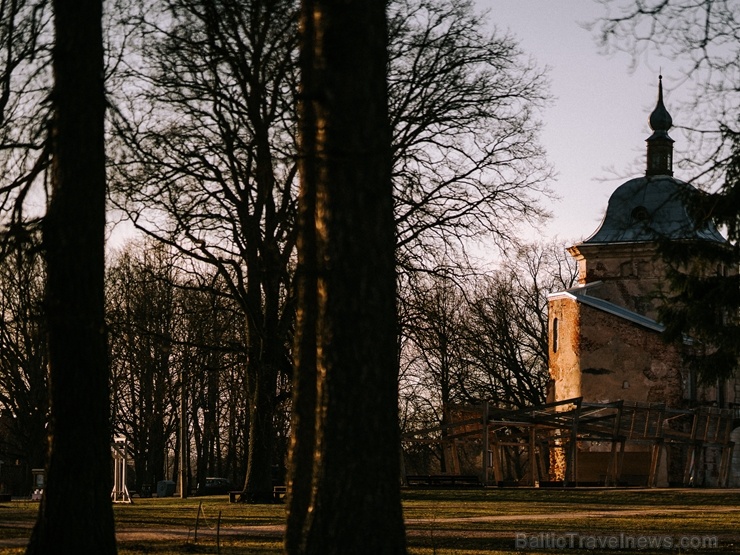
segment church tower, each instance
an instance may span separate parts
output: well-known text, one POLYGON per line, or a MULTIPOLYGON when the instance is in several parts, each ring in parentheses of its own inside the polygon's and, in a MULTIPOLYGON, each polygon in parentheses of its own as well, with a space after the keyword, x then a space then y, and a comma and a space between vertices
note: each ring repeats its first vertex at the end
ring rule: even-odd
POLYGON ((658 403, 677 408, 703 403, 726 404, 740 401, 740 393, 732 383, 721 397, 717 388, 699 388, 685 361, 680 345, 665 343, 660 336, 664 328, 657 319, 661 295, 668 290, 666 266, 658 255, 658 245, 662 240, 716 243, 727 243, 712 223, 698 226, 684 200, 696 188, 672 176, 673 140, 668 133, 672 126, 672 119, 664 104, 662 77, 659 81, 657 104, 648 119, 653 133, 647 139, 647 161, 645 174, 620 185, 610 197, 602 223, 590 237, 567 250, 578 263, 578 287, 549 296, 549 364, 551 387, 547 397, 550 402, 582 397, 584 403, 607 403, 620 400, 639 403, 658 403))
POLYGON ((673 154, 673 141, 667 133, 672 126, 672 119, 664 104, 661 76, 657 105, 648 119, 653 133, 647 140, 647 165, 645 175, 628 181, 616 189, 609 200, 605 216, 600 226, 592 236, 567 250, 578 261, 580 286, 590 285, 589 294, 651 319, 657 318, 658 298, 666 285, 665 268, 657 255, 657 248, 659 240, 726 242, 713 225, 697 226, 685 204, 688 193, 695 188, 673 176, 672 162, 673 154))

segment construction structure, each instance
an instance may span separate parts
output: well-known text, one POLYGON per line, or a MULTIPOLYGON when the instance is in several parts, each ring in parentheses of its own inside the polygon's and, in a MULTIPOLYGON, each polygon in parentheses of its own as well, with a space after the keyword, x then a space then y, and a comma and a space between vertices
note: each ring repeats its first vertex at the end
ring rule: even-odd
POLYGON ((114 480, 113 489, 111 493, 111 498, 114 503, 133 503, 127 487, 127 473, 128 457, 126 440, 125 436, 116 436, 111 447, 112 451, 113 465, 113 476, 114 480))
MULTIPOLYGON (((699 376, 690 361, 698 346, 690 338, 670 343, 663 340, 664 325, 659 321, 659 307, 672 296, 668 262, 661 257, 660 245, 672 242, 695 245, 696 251, 731 247, 711 221, 696 219, 688 200, 698 194, 694 186, 673 176, 673 140, 668 134, 673 121, 664 104, 662 77, 659 81, 657 104, 647 120, 652 133, 646 140, 647 145, 645 174, 626 181, 611 194, 602 222, 591 236, 567 249, 578 265, 578 286, 548 296, 549 354, 550 387, 546 401, 555 403, 582 398, 582 410, 596 406, 609 407, 614 403, 640 408, 637 417, 651 424, 625 454, 624 464, 635 467, 639 474, 647 473, 660 483, 675 482, 680 472, 667 461, 682 459, 679 455, 657 459, 655 454, 659 441, 671 445, 689 441, 725 445, 729 441, 740 441, 740 429, 721 429, 730 436, 718 436, 719 417, 740 405, 740 380, 737 376, 708 383, 699 376)), ((740 486, 740 452, 732 456, 712 448, 701 461, 691 458, 698 465, 694 470, 694 480, 709 486, 728 484, 740 486)), ((727 276, 737 273, 737 268, 708 263, 698 258, 684 262, 686 266, 709 275, 727 276)), ((606 457, 602 441, 581 442, 581 461, 606 457)), ((729 416, 722 416, 722 427, 733 421, 729 416)))
POLYGON ((581 397, 518 410, 504 410, 484 404, 476 406, 446 406, 446 424, 406 434, 403 439, 406 444, 423 443, 440 445, 448 471, 446 475, 413 476, 409 484, 444 485, 467 484, 474 475, 481 485, 646 486, 670 485, 679 486, 705 485, 700 469, 707 460, 719 460, 717 486, 728 487, 734 444, 730 437, 732 430, 740 425, 740 411, 707 407, 676 409, 662 405, 622 401, 603 403, 584 403, 581 397))
MULTIPOLYGON (((515 410, 491 407, 486 403, 476 407, 444 407, 443 425, 406 435, 407 446, 419 441, 437 444, 442 448, 440 476, 413 475, 411 482, 455 485, 476 477, 481 484, 567 484, 669 486, 740 486, 740 453, 732 447, 740 440, 740 380, 738 376, 703 384, 690 362, 694 344, 690 337, 681 342, 666 343, 658 308, 672 295, 667 263, 660 255, 660 245, 672 241, 720 249, 731 247, 712 222, 695 220, 687 199, 697 192, 692 185, 673 177, 673 141, 668 133, 673 121, 665 106, 661 76, 658 88, 658 101, 648 120, 652 133, 647 139, 646 174, 623 183, 611 194, 602 223, 591 236, 567 249, 578 265, 578 286, 548 296, 548 368, 550 376, 546 405, 515 410)), ((737 273, 737 269, 721 265, 710 267, 699 258, 686 264, 705 273, 727 276, 737 273)))

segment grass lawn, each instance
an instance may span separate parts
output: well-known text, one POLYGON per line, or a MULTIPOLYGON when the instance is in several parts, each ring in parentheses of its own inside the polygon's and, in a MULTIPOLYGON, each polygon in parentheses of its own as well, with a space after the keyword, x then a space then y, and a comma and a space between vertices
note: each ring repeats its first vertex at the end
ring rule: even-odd
MULTIPOLYGON (((409 551, 412 555, 460 555, 550 553, 740 553, 740 490, 596 489, 513 489, 407 490, 403 493, 409 551)), ((114 505, 118 536, 121 555, 199 553, 244 554, 276 554, 281 552, 284 505, 231 505, 225 495, 200 498, 135 499, 132 505, 114 505), (219 511, 221 515, 218 547, 216 533, 219 511), (196 519, 198 526, 197 541, 195 537, 196 519)), ((24 501, 0 504, 0 554, 21 554, 39 505, 24 501)))

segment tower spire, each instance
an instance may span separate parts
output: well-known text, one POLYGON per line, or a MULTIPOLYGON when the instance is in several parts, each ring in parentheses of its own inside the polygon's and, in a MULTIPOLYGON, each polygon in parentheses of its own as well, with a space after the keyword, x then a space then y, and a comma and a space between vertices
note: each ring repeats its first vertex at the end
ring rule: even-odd
POLYGON ((672 119, 664 104, 663 98, 662 75, 659 75, 659 81, 658 100, 655 108, 649 117, 649 124, 654 133, 647 140, 647 165, 646 176, 659 175, 673 175, 672 167, 673 141, 668 134, 668 130, 672 127, 672 119))

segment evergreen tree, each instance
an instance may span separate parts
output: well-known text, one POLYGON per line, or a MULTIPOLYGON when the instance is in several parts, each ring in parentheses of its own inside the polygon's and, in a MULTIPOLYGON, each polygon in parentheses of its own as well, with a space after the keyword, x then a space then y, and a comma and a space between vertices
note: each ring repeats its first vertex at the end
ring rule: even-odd
POLYGON ((688 342, 690 359, 701 381, 710 383, 730 377, 737 367, 740 355, 740 275, 737 271, 740 267, 740 136, 734 136, 734 146, 728 159, 723 161, 725 176, 720 186, 711 193, 696 189, 688 190, 684 201, 692 212, 698 228, 704 228, 710 222, 723 232, 727 238, 726 244, 707 242, 698 243, 665 241, 660 244, 659 253, 667 264, 671 293, 664 300, 660 313, 661 321, 666 324, 666 339, 688 342))

